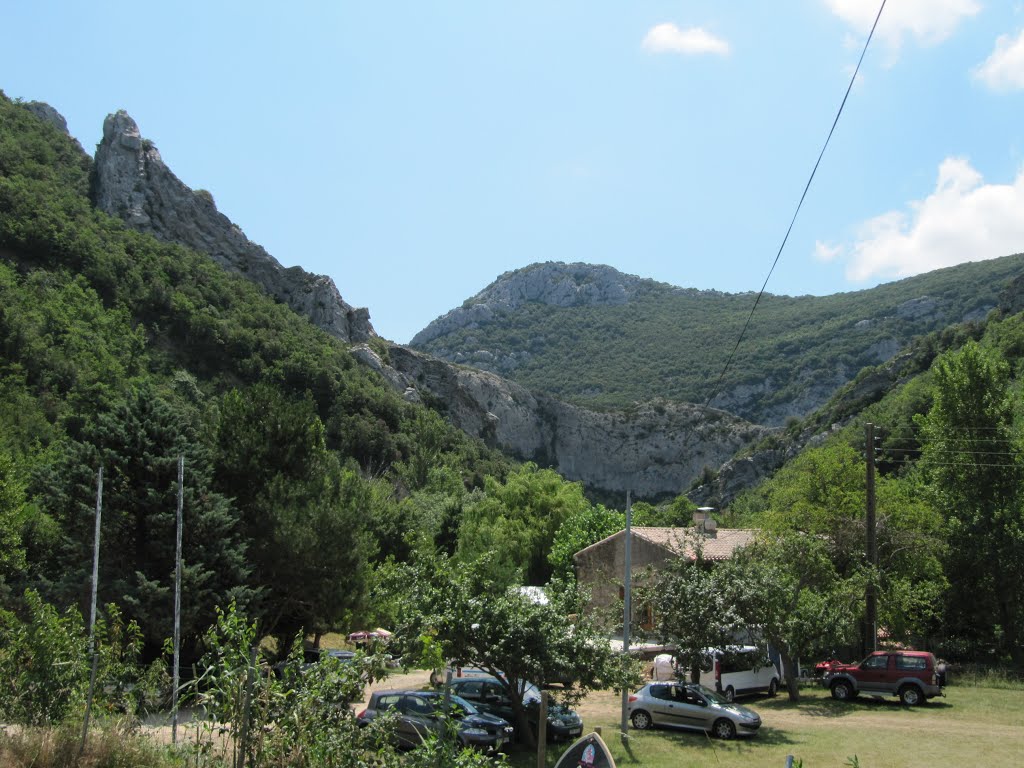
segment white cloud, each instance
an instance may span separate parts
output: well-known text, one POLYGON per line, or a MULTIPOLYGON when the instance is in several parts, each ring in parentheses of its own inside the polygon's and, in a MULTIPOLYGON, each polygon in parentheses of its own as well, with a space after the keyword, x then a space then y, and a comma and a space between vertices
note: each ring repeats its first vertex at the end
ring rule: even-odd
POLYGON ((824 262, 831 262, 839 258, 844 252, 843 246, 834 246, 820 241, 816 241, 814 255, 817 260, 824 262))
POLYGON ((985 184, 981 175, 964 158, 948 158, 940 165, 936 189, 926 199, 910 202, 905 210, 890 211, 865 222, 859 227, 857 242, 837 254, 834 248, 820 243, 816 247, 817 257, 841 257, 847 261, 846 277, 855 281, 904 277, 966 262, 978 261, 1024 252, 1024 166, 1012 184, 985 184))
MULTIPOLYGON (((876 33, 893 52, 898 51, 907 37, 912 37, 920 44, 925 46, 937 44, 950 37, 961 21, 980 12, 981 6, 977 0, 899 0, 888 2, 881 16, 876 33)), ((859 35, 866 35, 875 19, 880 3, 863 0, 825 0, 826 5, 837 16, 856 30, 859 35)))
POLYGON ((1014 39, 1009 35, 1002 35, 997 38, 995 49, 985 61, 974 70, 974 75, 992 89, 1001 90, 1024 89, 1024 28, 1014 39))
POLYGON ((706 54, 729 55, 730 46, 728 42, 713 35, 701 27, 681 29, 675 24, 667 22, 652 27, 645 36, 642 45, 644 49, 654 53, 706 54))

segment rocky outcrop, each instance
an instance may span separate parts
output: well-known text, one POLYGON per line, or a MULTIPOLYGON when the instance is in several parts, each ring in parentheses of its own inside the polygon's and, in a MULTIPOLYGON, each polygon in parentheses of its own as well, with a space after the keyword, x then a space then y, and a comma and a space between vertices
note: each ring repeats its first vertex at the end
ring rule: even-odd
POLYGON ((513 311, 527 303, 537 303, 560 307, 591 306, 613 306, 625 304, 646 288, 659 285, 654 281, 622 273, 609 266, 578 263, 547 262, 504 273, 482 291, 457 308, 436 319, 414 337, 410 343, 414 347, 463 328, 475 328, 492 321, 497 315, 513 311))
POLYGON ((314 325, 347 342, 364 341, 375 335, 370 323, 368 310, 355 308, 346 303, 329 277, 309 273, 298 267, 285 268, 260 246, 250 241, 238 227, 217 210, 212 195, 202 190, 194 191, 179 180, 164 163, 156 147, 142 136, 136 123, 125 111, 107 116, 104 123, 103 138, 96 152, 92 197, 97 208, 123 219, 132 228, 206 253, 226 269, 241 274, 261 286, 273 297, 309 319, 314 325))
POLYGON ((452 423, 494 447, 517 457, 555 468, 566 478, 584 483, 589 489, 616 492, 632 491, 637 498, 651 499, 683 493, 706 471, 715 469, 746 444, 770 432, 718 410, 683 404, 648 403, 624 412, 595 412, 540 395, 494 374, 449 363, 404 347, 390 346, 387 364, 366 345, 354 348, 355 356, 380 371, 392 386, 410 398, 438 404, 452 423))
POLYGON ((44 102, 30 101, 23 104, 24 107, 38 118, 54 126, 62 133, 70 137, 66 119, 55 108, 44 102))

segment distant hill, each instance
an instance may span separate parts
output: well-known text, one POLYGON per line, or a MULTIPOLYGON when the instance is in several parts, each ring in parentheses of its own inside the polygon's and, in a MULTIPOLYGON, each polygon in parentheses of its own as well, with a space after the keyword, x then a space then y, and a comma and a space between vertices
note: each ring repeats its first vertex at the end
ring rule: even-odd
POLYGON ((715 392, 710 404, 756 423, 776 426, 811 413, 865 368, 888 361, 915 338, 954 324, 984 319, 1010 280, 1024 273, 1024 254, 943 269, 866 290, 822 297, 765 295, 720 387, 715 386, 754 303, 755 293, 733 294, 682 288, 621 273, 607 266, 550 262, 531 265, 506 274, 416 335, 410 346, 440 358, 497 373, 522 385, 588 408, 615 409, 656 399, 703 404, 715 392))

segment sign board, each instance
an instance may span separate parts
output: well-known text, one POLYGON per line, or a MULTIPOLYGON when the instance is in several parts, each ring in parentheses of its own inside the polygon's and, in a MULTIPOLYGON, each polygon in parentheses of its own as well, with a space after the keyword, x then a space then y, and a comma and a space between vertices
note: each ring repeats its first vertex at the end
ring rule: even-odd
POLYGON ((583 736, 571 745, 562 755, 556 764, 554 768, 615 768, 615 763, 607 747, 599 735, 594 732, 583 736))

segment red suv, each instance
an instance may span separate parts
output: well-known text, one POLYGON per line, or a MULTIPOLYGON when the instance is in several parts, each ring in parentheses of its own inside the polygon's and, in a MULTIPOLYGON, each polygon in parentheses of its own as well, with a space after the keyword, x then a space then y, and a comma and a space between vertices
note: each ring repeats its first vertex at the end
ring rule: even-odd
POLYGON ((896 651, 876 651, 858 664, 834 665, 826 673, 823 679, 823 685, 831 690, 832 697, 838 700, 848 700, 862 693, 877 695, 898 695, 903 705, 912 706, 922 704, 929 698, 943 695, 943 680, 937 675, 936 660, 932 652, 900 650, 896 651))

